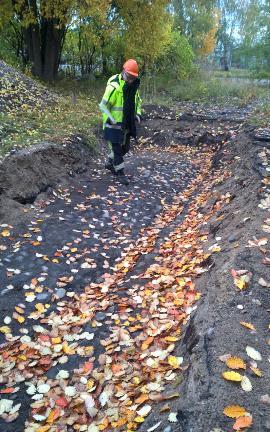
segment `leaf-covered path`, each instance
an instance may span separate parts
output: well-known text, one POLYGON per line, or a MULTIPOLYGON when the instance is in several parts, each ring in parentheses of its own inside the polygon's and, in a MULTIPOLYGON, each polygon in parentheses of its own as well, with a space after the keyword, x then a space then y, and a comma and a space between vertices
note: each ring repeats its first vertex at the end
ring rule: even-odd
MULTIPOLYGON (((205 125, 201 137, 214 145, 186 146, 144 138, 127 161, 131 182, 129 187, 124 187, 102 169, 102 161, 97 161, 96 171, 83 176, 68 186, 56 188, 47 200, 39 204, 36 214, 27 225, 16 229, 8 225, 1 227, 1 352, 1 430, 16 432, 37 432, 136 430, 155 409, 155 402, 163 401, 162 410, 167 414, 163 420, 153 417, 147 429, 142 425, 140 430, 165 431, 167 425, 175 425, 177 412, 171 411, 168 402, 180 396, 175 388, 180 382, 187 367, 177 347, 182 331, 200 296, 195 287, 195 279, 209 267, 210 254, 220 251, 220 246, 215 245, 206 251, 203 245, 209 237, 204 225, 231 199, 229 194, 216 193, 215 187, 228 177, 227 164, 217 167, 217 148, 220 144, 220 130, 205 125)), ((151 135, 151 127, 161 120, 148 121, 148 136, 167 135, 164 129, 151 135)), ((162 127, 171 119, 165 116, 162 127)))

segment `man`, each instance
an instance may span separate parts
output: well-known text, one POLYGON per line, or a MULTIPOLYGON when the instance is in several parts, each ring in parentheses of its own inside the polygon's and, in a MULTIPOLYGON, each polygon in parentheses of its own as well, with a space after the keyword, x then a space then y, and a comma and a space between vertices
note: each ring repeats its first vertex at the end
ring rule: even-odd
POLYGON ((109 146, 109 159, 105 166, 108 169, 117 177, 121 184, 128 185, 129 181, 124 171, 124 160, 123 156, 130 150, 130 137, 136 138, 136 128, 135 119, 140 123, 141 115, 141 99, 138 90, 140 83, 138 76, 138 65, 135 60, 130 59, 124 63, 122 72, 113 76, 108 80, 106 89, 101 102, 99 106, 103 114, 103 124, 104 136, 109 146))

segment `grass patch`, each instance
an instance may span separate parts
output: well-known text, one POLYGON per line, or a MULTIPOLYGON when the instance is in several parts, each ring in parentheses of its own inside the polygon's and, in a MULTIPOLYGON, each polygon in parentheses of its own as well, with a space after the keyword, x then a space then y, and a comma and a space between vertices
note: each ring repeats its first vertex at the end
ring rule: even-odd
MULTIPOLYGON (((86 141, 91 148, 96 147, 96 140, 93 130, 98 124, 101 128, 101 115, 97 104, 101 99, 106 83, 106 79, 65 79, 58 81, 49 89, 58 95, 58 103, 45 106, 38 103, 38 96, 35 104, 33 95, 29 102, 18 105, 14 104, 14 108, 7 113, 0 113, 0 156, 3 156, 15 148, 24 148, 45 141, 61 143, 69 136, 76 134, 83 134, 86 141)), ((207 105, 215 104, 243 106, 254 100, 262 100, 253 119, 254 123, 260 125, 266 125, 270 112, 270 104, 266 102, 270 95, 269 87, 262 87, 251 81, 246 80, 243 71, 237 71, 242 77, 234 81, 232 75, 228 76, 221 71, 210 73, 199 74, 187 80, 181 80, 171 79, 166 76, 142 76, 140 93, 144 104, 156 104, 168 106, 173 106, 177 102, 185 101, 194 102, 201 102, 207 105)), ((27 87, 18 89, 19 95, 27 101, 29 93, 27 87)), ((19 102, 22 98, 16 98, 19 102)), ((236 72, 231 70, 230 74, 236 72)))
POLYGON ((208 104, 215 103, 243 106, 256 99, 264 99, 270 95, 270 91, 267 87, 263 87, 245 78, 234 80, 230 78, 217 78, 215 73, 198 75, 188 80, 171 80, 165 77, 146 78, 146 82, 142 86, 144 90, 144 99, 148 103, 154 103, 170 105, 176 101, 189 101, 200 102, 208 104))
POLYGON ((270 103, 268 102, 262 102, 262 103, 258 105, 254 111, 254 114, 250 117, 249 122, 250 123, 255 126, 260 127, 267 127, 269 126, 270 108, 270 103))
POLYGON ((73 82, 72 87, 70 83, 63 83, 54 86, 54 90, 59 94, 59 102, 54 105, 48 106, 42 110, 36 107, 27 105, 23 105, 19 108, 17 107, 8 113, 0 113, 0 139, 1 143, 0 154, 2 157, 12 149, 17 148, 24 148, 43 141, 57 142, 62 143, 63 139, 74 134, 82 134, 85 138, 86 143, 93 149, 97 143, 92 129, 100 122, 100 114, 98 110, 98 90, 92 91, 89 85, 89 91, 83 90, 73 82))

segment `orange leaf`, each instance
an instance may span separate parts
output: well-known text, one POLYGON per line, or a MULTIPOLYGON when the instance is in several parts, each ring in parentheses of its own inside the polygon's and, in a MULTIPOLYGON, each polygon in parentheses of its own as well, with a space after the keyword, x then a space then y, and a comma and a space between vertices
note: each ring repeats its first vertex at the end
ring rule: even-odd
POLYGON ((153 341, 154 339, 154 338, 150 336, 142 343, 141 347, 142 351, 146 350, 153 341))
POLYGON ((135 401, 136 404, 141 404, 148 400, 149 400, 149 396, 146 394, 141 394, 135 401))
POLYGON ((8 394, 13 393, 15 389, 12 387, 8 387, 10 388, 6 388, 0 391, 1 394, 8 394))
POLYGON ((223 413, 227 416, 231 418, 236 418, 244 416, 246 413, 246 409, 238 405, 232 405, 230 406, 225 407, 223 413))
POLYGON ((68 405, 68 401, 64 398, 66 397, 62 397, 58 398, 55 402, 56 404, 57 405, 62 408, 64 408, 68 405))
POLYGON ((233 426, 234 431, 235 430, 238 430, 244 428, 246 428, 252 425, 252 416, 248 415, 241 417, 238 418, 233 426))
POLYGON ((55 408, 57 409, 52 410, 47 418, 46 422, 49 423, 54 423, 55 420, 59 417, 61 412, 60 408, 55 408))
POLYGON ((230 357, 226 362, 227 367, 229 367, 231 369, 246 369, 246 367, 245 363, 241 358, 237 357, 230 357))
POLYGON ((90 373, 92 371, 93 367, 93 362, 85 362, 83 368, 84 373, 90 373))
POLYGON ((121 371, 122 367, 122 365, 118 363, 119 364, 113 364, 111 368, 113 373, 117 373, 117 372, 121 371))

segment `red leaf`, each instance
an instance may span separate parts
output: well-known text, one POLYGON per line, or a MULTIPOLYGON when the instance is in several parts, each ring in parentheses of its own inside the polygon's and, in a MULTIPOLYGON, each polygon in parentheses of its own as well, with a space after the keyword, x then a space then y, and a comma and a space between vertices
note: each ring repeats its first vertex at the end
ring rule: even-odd
POLYGON ((68 401, 64 398, 66 397, 61 397, 59 398, 55 401, 56 405, 61 406, 59 407, 64 408, 68 406, 68 401))
POLYGON ((3 394, 8 394, 13 393, 15 389, 12 387, 8 388, 6 388, 2 390, 0 390, 0 393, 3 394))

